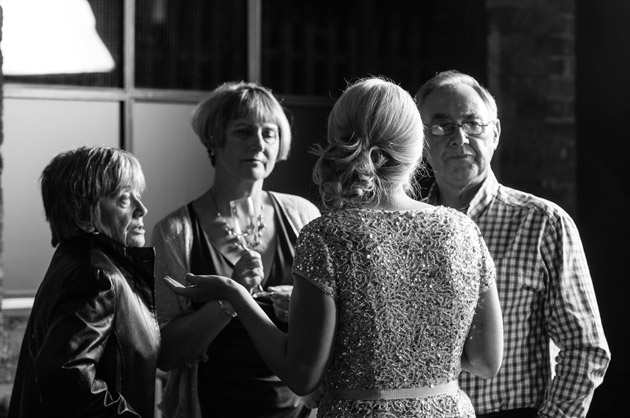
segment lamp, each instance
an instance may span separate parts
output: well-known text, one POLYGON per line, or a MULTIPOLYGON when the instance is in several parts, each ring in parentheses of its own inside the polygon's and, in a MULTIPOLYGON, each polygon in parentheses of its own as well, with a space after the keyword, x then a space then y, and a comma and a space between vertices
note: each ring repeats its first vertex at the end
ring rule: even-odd
POLYGON ((2 70, 5 75, 28 75, 61 74, 97 72, 109 72, 115 68, 115 63, 110 53, 96 32, 94 15, 87 0, 0 0, 3 11, 2 39, 0 46, 4 60, 2 70))

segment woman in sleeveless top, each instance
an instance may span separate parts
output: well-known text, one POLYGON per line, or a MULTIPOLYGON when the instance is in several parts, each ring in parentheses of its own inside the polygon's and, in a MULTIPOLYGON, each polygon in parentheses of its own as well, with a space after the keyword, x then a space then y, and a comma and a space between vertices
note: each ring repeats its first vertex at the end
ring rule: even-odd
MULTIPOLYGON (((297 237, 302 226, 319 215, 318 209, 305 198, 263 190, 263 184, 277 162, 287 158, 291 142, 290 126, 281 105, 269 90, 255 83, 231 82, 220 86, 198 105, 193 117, 193 128, 208 151, 214 170, 214 183, 203 195, 174 211, 159 222, 152 233, 157 255, 156 278, 167 276, 186 284, 185 273, 216 274, 230 277, 254 294, 258 305, 273 324, 286 333, 288 326, 288 307, 293 281, 291 270, 297 237), (230 201, 250 197, 257 215, 253 218, 249 236, 244 240, 232 218, 230 201)), ((166 417, 246 417, 295 418, 308 416, 311 412, 262 360, 239 318, 228 301, 194 302, 178 297, 167 289, 160 278, 156 284, 157 307, 163 344, 158 367, 169 372, 163 401, 161 407, 166 417)))
POLYGON ((279 330, 254 301, 245 287, 230 278, 217 275, 189 276, 190 287, 178 287, 165 281, 174 293, 196 300, 225 299, 231 303, 265 362, 296 393, 306 395, 320 387, 318 417, 377 417, 474 418, 474 412, 469 397, 458 388, 457 377, 463 369, 484 378, 492 377, 499 370, 502 354, 502 322, 495 282, 494 265, 477 226, 466 216, 450 208, 427 205, 407 195, 414 172, 422 158, 423 126, 413 98, 399 86, 383 78, 366 78, 350 86, 335 104, 328 120, 328 145, 314 149, 319 156, 313 175, 327 212, 304 227, 298 240, 293 268, 294 287, 289 309, 291 326, 287 333, 279 330))

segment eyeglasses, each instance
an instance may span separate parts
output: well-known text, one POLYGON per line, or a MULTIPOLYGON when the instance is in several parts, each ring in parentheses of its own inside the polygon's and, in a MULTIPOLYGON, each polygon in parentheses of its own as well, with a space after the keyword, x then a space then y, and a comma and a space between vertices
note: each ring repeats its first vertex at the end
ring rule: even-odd
POLYGON ((480 136, 484 134, 487 126, 491 125, 494 121, 489 122, 485 124, 473 121, 468 121, 460 124, 450 123, 452 122, 439 123, 425 126, 432 135, 440 137, 451 135, 458 128, 462 128, 465 134, 471 136, 480 136))

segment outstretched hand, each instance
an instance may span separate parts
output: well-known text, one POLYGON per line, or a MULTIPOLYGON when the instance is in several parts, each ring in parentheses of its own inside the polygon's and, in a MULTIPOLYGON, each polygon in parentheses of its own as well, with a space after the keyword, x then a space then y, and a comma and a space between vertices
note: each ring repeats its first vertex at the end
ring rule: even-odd
POLYGON ((207 301, 228 299, 229 290, 238 284, 228 277, 216 275, 195 275, 188 273, 186 276, 186 282, 190 284, 186 286, 168 276, 164 276, 163 279, 169 288, 178 295, 197 301, 207 301))

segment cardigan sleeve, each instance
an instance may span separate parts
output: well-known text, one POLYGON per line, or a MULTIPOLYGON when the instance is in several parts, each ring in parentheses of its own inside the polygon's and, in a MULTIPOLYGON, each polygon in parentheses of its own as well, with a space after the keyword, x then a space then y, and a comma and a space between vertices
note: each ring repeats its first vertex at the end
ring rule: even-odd
POLYGON ((183 283, 186 273, 190 271, 190 254, 192 246, 192 226, 186 207, 181 207, 163 219, 154 227, 152 237, 152 244, 155 248, 156 253, 155 272, 155 293, 159 324, 161 329, 174 319, 192 312, 192 307, 190 301, 174 294, 166 285, 162 279, 165 275, 183 283))

